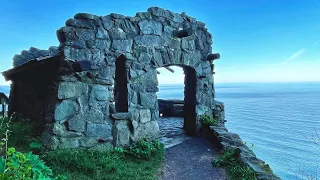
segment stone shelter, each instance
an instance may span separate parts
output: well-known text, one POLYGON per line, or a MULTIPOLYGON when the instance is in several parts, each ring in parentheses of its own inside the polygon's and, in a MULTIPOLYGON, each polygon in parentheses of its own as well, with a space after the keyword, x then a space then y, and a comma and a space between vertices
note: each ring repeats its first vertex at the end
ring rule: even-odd
POLYGON ((109 148, 113 146, 126 146, 142 138, 156 138, 160 129, 156 120, 160 117, 156 92, 158 91, 157 68, 174 65, 183 68, 185 75, 185 83, 183 107, 184 128, 188 135, 197 136, 201 125, 200 116, 206 114, 216 119, 222 124, 224 123, 224 104, 215 100, 214 81, 214 60, 219 58, 219 54, 212 53, 212 36, 203 23, 183 13, 175 13, 156 7, 151 7, 145 12, 138 12, 133 18, 113 13, 106 16, 100 16, 84 13, 79 13, 66 21, 65 26, 57 30, 57 37, 60 43, 59 47, 51 47, 47 50, 41 50, 32 47, 27 51, 22 51, 20 55, 15 55, 13 59, 13 68, 3 72, 4 79, 12 81, 10 94, 8 111, 9 115, 15 112, 38 123, 41 127, 43 144, 50 149, 87 148, 109 148))

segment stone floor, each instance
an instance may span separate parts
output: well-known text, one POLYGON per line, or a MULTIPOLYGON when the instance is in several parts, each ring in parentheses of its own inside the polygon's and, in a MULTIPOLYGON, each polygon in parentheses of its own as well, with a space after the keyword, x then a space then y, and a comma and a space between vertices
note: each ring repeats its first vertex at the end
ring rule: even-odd
POLYGON ((159 126, 160 130, 160 141, 165 144, 165 148, 169 148, 173 146, 177 145, 191 138, 192 137, 187 136, 184 130, 183 129, 183 118, 175 117, 160 117, 158 121, 159 126))

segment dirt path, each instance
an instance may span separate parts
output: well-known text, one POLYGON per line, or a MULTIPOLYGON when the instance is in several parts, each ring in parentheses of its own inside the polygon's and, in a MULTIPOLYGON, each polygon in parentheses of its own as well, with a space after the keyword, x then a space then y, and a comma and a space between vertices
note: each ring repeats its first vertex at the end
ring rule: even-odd
POLYGON ((226 175, 225 170, 221 168, 215 168, 211 165, 211 161, 216 157, 216 152, 210 142, 203 138, 197 137, 190 137, 179 144, 166 149, 165 154, 165 160, 161 174, 160 180, 226 180, 226 175))

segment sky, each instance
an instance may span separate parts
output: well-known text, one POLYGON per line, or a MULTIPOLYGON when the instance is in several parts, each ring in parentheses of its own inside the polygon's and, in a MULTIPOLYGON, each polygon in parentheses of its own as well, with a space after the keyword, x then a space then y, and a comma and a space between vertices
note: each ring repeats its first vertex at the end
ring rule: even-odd
MULTIPOLYGON (((130 16, 134 16, 136 12, 145 12, 149 6, 157 6, 179 13, 184 12, 200 21, 204 22, 209 31, 213 36, 213 53, 220 53, 221 59, 215 61, 215 73, 214 78, 216 83, 253 82, 287 82, 320 81, 320 0, 195 0, 191 1, 185 0, 118 0, 114 1, 104 0, 56 0, 52 1, 46 0, 0 0, 0 55, 0 72, 12 68, 12 57, 33 46, 42 49, 46 49, 50 46, 59 46, 56 36, 56 30, 63 26, 66 20, 73 17, 76 13, 83 12, 99 15, 107 15, 113 12, 130 16)), ((175 68, 174 79, 172 73, 164 69, 160 69, 159 82, 164 84, 183 83, 183 72, 181 68, 175 68)), ((3 77, 0 77, 0 84, 8 84, 3 77)))

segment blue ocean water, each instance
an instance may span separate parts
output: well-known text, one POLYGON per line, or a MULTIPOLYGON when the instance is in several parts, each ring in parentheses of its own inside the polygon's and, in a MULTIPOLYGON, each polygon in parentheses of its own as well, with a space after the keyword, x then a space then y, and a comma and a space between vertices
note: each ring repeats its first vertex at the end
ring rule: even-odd
MULTIPOLYGON (((253 143, 254 145, 253 149, 257 156, 268 163, 276 174, 285 180, 302 179, 307 179, 307 176, 320 177, 320 144, 314 144, 307 138, 316 135, 316 129, 320 136, 320 83, 259 83, 255 84, 216 84, 216 100, 221 101, 225 103, 226 117, 227 120, 226 125, 231 132, 237 133, 241 136, 242 140, 247 142, 249 146, 253 143)), ((159 89, 158 98, 168 99, 172 98, 183 99, 183 85, 160 85, 159 89)))

